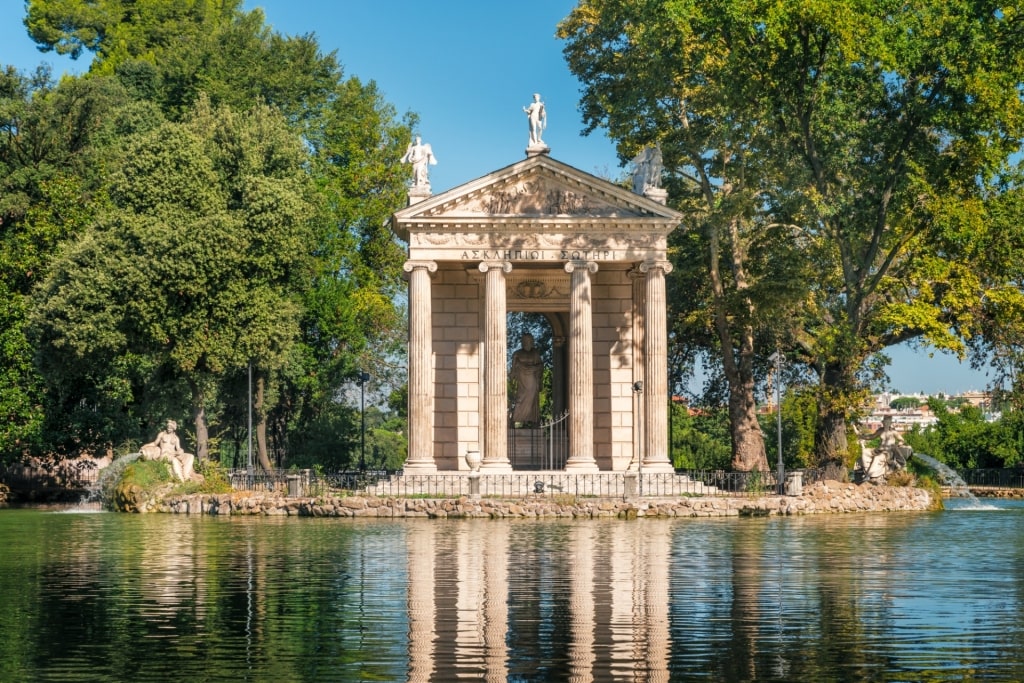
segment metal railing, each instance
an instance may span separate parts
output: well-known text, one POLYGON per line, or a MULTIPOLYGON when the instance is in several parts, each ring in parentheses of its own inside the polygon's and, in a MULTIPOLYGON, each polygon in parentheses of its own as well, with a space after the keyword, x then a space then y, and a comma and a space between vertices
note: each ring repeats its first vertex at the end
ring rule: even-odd
POLYGON ((980 469, 957 470, 957 473, 969 487, 983 487, 1017 489, 1024 489, 1024 468, 986 468, 980 469))
POLYGON ((13 489, 57 489, 80 490, 88 489, 95 485, 98 480, 100 470, 94 464, 81 461, 69 461, 48 466, 29 466, 18 464, 0 467, 0 481, 13 489))
MULTIPOLYGON (((547 471, 473 475, 468 472, 429 474, 404 474, 400 472, 370 471, 317 472, 306 469, 265 471, 231 470, 228 474, 232 487, 238 490, 315 497, 354 495, 371 495, 381 497, 411 497, 434 498, 475 495, 497 498, 514 498, 567 495, 578 498, 667 497, 695 496, 706 497, 755 497, 777 494, 778 488, 774 472, 752 473, 730 472, 718 470, 694 470, 671 473, 624 472, 578 473, 547 471)), ((812 470, 802 470, 804 484, 814 482, 817 474, 812 470)))
POLYGON ((562 470, 568 458, 568 411, 534 428, 516 428, 510 425, 507 431, 507 439, 510 462, 514 470, 562 470))

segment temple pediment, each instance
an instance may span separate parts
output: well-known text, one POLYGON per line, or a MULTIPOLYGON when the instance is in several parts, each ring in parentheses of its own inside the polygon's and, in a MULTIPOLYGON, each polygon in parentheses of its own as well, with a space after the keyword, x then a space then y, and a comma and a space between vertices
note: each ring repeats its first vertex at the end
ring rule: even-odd
POLYGON ((406 241, 417 232, 437 234, 496 232, 556 233, 575 232, 582 228, 588 232, 637 232, 666 234, 679 224, 681 215, 659 203, 638 195, 624 188, 543 155, 537 155, 438 195, 427 198, 395 213, 391 222, 395 232, 406 241))

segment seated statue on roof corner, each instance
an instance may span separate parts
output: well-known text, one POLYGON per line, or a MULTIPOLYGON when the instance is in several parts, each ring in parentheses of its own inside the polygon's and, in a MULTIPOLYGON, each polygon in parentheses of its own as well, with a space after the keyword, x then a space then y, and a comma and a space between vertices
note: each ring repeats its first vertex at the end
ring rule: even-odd
POLYGON ((869 439, 879 438, 879 445, 872 449, 862 445, 862 453, 855 468, 855 479, 859 482, 882 483, 888 475, 905 469, 908 459, 912 453, 912 448, 901 444, 900 435, 893 429, 891 416, 887 415, 883 417, 882 426, 867 438, 869 439))
POLYGON ((145 460, 164 460, 168 462, 175 477, 180 481, 199 480, 203 476, 193 471, 195 456, 184 451, 181 447, 179 438, 176 434, 177 422, 168 418, 165 429, 156 436, 153 442, 143 445, 140 449, 140 459, 145 460))

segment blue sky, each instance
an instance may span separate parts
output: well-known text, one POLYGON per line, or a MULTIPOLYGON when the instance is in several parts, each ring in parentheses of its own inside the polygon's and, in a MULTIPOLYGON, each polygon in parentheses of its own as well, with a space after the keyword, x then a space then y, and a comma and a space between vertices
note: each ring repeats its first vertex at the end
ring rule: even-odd
MULTIPOLYGON (((561 43, 554 36, 556 24, 577 4, 572 0, 522 0, 513 3, 488 0, 445 0, 439 3, 404 0, 245 0, 245 9, 262 8, 268 24, 287 35, 315 33, 324 52, 335 51, 347 75, 375 81, 384 96, 401 113, 414 110, 420 116, 419 134, 431 145, 438 164, 429 169, 433 192, 439 193, 523 159, 528 141, 527 119, 521 108, 529 104, 535 91, 540 93, 548 111, 548 128, 543 137, 554 158, 601 177, 616 178, 624 173, 611 142, 599 130, 585 138, 578 108, 579 86, 562 60, 561 43)), ((892 351, 891 387, 906 393, 921 391, 954 393, 986 387, 986 377, 949 356, 899 348, 892 351)), ((25 33, 21 0, 0 0, 0 62, 28 70, 43 60, 49 62, 57 73, 86 71, 86 57, 76 63, 52 53, 40 53, 25 33)))

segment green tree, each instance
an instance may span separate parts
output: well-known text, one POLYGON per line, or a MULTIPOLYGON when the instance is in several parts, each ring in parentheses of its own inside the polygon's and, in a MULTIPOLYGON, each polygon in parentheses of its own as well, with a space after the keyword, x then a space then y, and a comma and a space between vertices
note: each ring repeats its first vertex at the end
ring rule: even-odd
POLYGON ((922 401, 916 397, 906 396, 901 396, 891 401, 889 407, 895 410, 901 410, 917 408, 922 405, 922 401))
MULTIPOLYGON (((289 131, 282 117, 263 105, 241 115, 225 108, 213 110, 202 100, 186 123, 168 123, 140 135, 130 145, 128 159, 109 185, 112 208, 102 214, 86 235, 64 251, 38 293, 32 319, 39 340, 41 364, 52 386, 96 386, 128 407, 136 402, 136 393, 170 392, 176 385, 189 399, 195 424, 196 454, 201 458, 208 456, 207 408, 212 404, 221 378, 253 362, 263 383, 283 364, 297 336, 301 309, 297 293, 310 251, 311 182, 305 167, 307 159, 300 139, 289 131)), ((269 467, 265 445, 261 443, 260 462, 269 467)), ((257 403, 258 414, 265 414, 265 407, 257 403)))
POLYGON ((711 470, 726 469, 730 463, 730 454, 728 412, 720 410, 697 411, 691 414, 687 406, 673 403, 671 407, 671 431, 670 442, 674 468, 680 469, 707 469, 711 470))
POLYGON ((663 151, 673 204, 688 215, 688 230, 675 236, 673 257, 676 267, 669 285, 681 295, 672 297, 675 338, 700 349, 689 355, 715 355, 726 389, 735 470, 768 470, 755 397, 760 358, 758 343, 775 345, 763 335, 774 321, 788 319, 801 300, 802 262, 775 248, 776 243, 794 242, 789 225, 780 225, 764 195, 766 187, 779 186, 791 172, 788 164, 759 152, 772 142, 771 114, 759 92, 761 86, 744 71, 751 56, 743 24, 753 18, 749 9, 738 9, 730 18, 723 8, 677 2, 641 3, 596 1, 583 3, 559 26, 570 68, 584 83, 583 112, 589 131, 604 125, 618 142, 620 154, 626 160, 641 147, 658 143, 663 151), (720 21, 737 31, 722 30, 720 21))
POLYGON ((0 301, 0 375, 0 412, 5 418, 0 429, 1 457, 12 457, 43 445, 51 395, 46 394, 33 362, 35 353, 24 332, 31 291, 45 277, 60 244, 79 235, 105 202, 103 179, 116 164, 117 146, 113 143, 132 131, 149 125, 159 114, 145 107, 133 107, 124 88, 115 79, 66 79, 55 85, 48 69, 40 68, 28 76, 8 67, 0 75, 0 301))
MULTIPOLYGON (((313 247, 303 277, 299 344, 289 346, 275 381, 258 372, 256 393, 268 407, 258 424, 257 439, 280 463, 288 449, 288 435, 302 430, 335 402, 341 385, 353 379, 361 368, 371 368, 386 379, 401 365, 399 287, 403 252, 384 224, 392 212, 404 203, 408 168, 399 162, 415 118, 400 121, 373 84, 345 78, 334 54, 322 55, 314 36, 285 37, 267 28, 261 11, 242 12, 239 2, 149 0, 145 2, 30 0, 27 25, 40 46, 67 52, 94 52, 89 78, 113 73, 136 100, 155 104, 173 121, 190 119, 195 99, 206 96, 212 108, 246 109, 258 101, 282 113, 292 131, 301 137, 309 154, 307 167, 316 189, 313 247)), ((236 376, 218 389, 219 410, 236 419, 245 412, 244 383, 236 376)))
POLYGON ((77 59, 86 51, 95 53, 95 62, 100 68, 133 57, 144 57, 155 61, 199 38, 211 27, 229 20, 241 5, 241 0, 26 0, 27 15, 24 21, 30 35, 43 51, 54 51, 77 59))
MULTIPOLYGON (((814 276, 785 283, 801 296, 743 296, 739 288, 727 301, 751 312, 743 317, 755 332, 785 321, 787 329, 776 334, 818 377, 817 462, 845 473, 847 419, 857 411, 875 371, 869 360, 888 346, 915 339, 962 354, 965 339, 981 331, 982 302, 992 295, 1019 296, 998 270, 991 278, 982 252, 1005 239, 985 218, 1005 179, 1010 156, 1019 148, 1023 110, 1019 88, 1024 72, 1017 12, 982 2, 951 3, 928 0, 879 6, 805 0, 782 5, 754 0, 631 2, 624 0, 587 0, 560 27, 571 69, 584 81, 583 112, 591 128, 605 126, 624 152, 654 139, 661 139, 667 166, 682 185, 707 185, 687 171, 689 158, 708 159, 720 180, 711 187, 724 206, 729 193, 746 188, 736 212, 764 235, 781 226, 766 252, 770 261, 803 263, 786 272, 814 276), (739 160, 744 171, 742 186, 722 171, 739 160), (766 316, 774 300, 783 316, 766 316)), ((709 211, 688 209, 677 192, 672 199, 701 226, 709 211)), ((742 254, 745 242, 723 230, 721 243, 742 254)), ((703 308, 708 325, 720 317, 713 297, 703 308)))
POLYGON ((989 422, 981 410, 972 406, 963 406, 957 413, 936 402, 932 402, 932 407, 938 420, 937 424, 922 430, 916 429, 906 435, 906 441, 914 450, 931 456, 955 469, 973 469, 1011 466, 1021 461, 1021 419, 1017 416, 996 422, 989 422))

